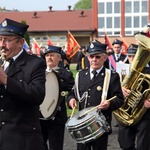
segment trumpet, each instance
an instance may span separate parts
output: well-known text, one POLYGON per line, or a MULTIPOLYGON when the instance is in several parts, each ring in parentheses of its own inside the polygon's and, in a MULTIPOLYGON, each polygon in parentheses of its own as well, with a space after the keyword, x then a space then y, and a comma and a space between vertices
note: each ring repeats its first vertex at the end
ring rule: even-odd
POLYGON ((3 54, 4 50, 3 48, 1 51, 0 57, 1 67, 3 68, 6 62, 6 56, 4 52, 3 54))

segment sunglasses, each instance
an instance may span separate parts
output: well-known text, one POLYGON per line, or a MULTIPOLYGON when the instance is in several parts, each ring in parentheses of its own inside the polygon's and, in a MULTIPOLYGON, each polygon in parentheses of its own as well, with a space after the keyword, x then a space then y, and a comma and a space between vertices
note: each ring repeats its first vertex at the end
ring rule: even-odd
POLYGON ((89 56, 92 60, 95 56, 96 59, 100 59, 101 57, 101 56, 89 55, 89 56))

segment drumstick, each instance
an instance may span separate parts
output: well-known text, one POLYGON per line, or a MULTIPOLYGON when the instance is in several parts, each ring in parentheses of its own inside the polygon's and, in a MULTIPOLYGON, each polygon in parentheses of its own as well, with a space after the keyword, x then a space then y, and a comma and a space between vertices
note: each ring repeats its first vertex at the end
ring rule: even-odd
POLYGON ((76 107, 74 107, 71 114, 70 118, 72 118, 76 107))
MULTIPOLYGON (((79 118, 82 117, 88 113, 94 110, 95 109, 97 109, 99 105, 96 106, 82 114, 82 115, 79 116, 79 118)), ((117 97, 118 96, 113 96, 113 97, 107 100, 108 101, 110 101, 117 97)))

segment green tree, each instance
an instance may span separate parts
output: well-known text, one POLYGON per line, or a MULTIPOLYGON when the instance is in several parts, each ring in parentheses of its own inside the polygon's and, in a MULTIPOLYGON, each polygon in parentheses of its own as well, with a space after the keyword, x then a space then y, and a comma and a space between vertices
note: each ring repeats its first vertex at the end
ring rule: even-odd
POLYGON ((75 8, 76 10, 85 9, 91 9, 92 7, 92 0, 81 0, 75 4, 75 8))
MULTIPOLYGON (((26 32, 24 36, 25 39, 28 45, 30 46, 30 40, 28 32, 26 32)), ((24 20, 21 21, 22 24, 26 24, 26 21, 24 20)))

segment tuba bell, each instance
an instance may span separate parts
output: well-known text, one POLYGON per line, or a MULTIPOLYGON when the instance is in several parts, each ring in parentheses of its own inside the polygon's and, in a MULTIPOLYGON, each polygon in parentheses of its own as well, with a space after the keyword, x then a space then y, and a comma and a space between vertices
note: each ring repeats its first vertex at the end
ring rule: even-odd
POLYGON ((147 109, 147 108, 144 107, 144 100, 148 98, 150 98, 150 74, 143 74, 142 72, 146 65, 150 60, 150 38, 140 34, 136 34, 135 37, 139 44, 137 52, 133 61, 130 68, 130 74, 124 78, 123 82, 122 83, 122 87, 124 87, 131 91, 130 92, 129 96, 125 98, 124 104, 118 109, 113 112, 114 116, 118 122, 126 126, 130 126, 135 124, 139 122, 142 117, 145 113, 147 109))

